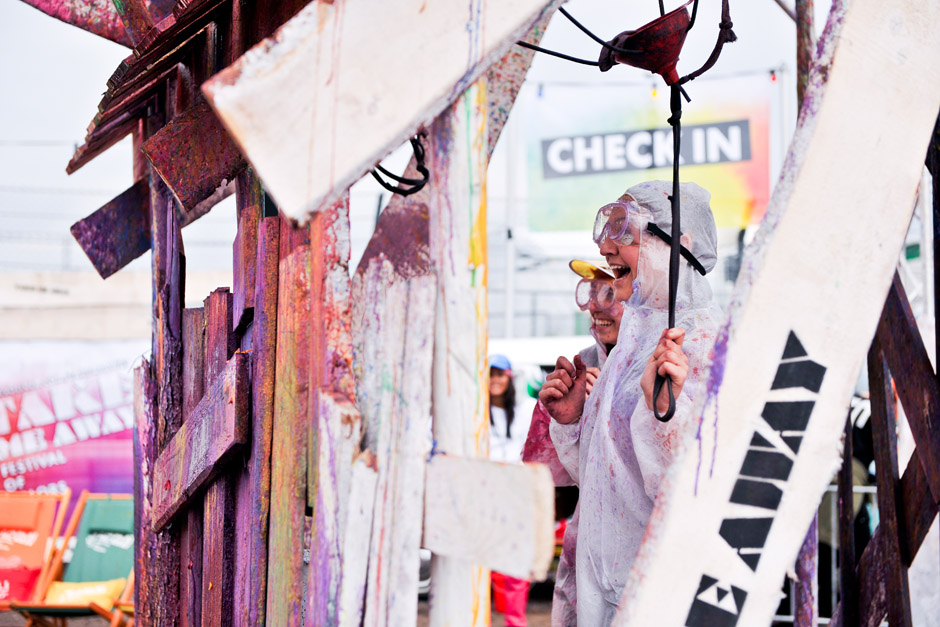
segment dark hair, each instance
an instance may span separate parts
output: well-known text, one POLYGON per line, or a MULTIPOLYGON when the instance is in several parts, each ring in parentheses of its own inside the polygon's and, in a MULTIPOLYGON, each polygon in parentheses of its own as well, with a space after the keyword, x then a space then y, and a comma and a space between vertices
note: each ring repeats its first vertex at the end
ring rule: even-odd
MULTIPOLYGON (((510 430, 511 425, 514 419, 514 414, 515 396, 516 394, 513 377, 510 375, 506 390, 503 395, 504 405, 504 410, 506 414, 506 438, 511 437, 510 430)), ((492 414, 492 397, 490 397, 490 424, 494 425, 492 414)), ((492 369, 503 370, 498 368, 490 368, 492 369)))

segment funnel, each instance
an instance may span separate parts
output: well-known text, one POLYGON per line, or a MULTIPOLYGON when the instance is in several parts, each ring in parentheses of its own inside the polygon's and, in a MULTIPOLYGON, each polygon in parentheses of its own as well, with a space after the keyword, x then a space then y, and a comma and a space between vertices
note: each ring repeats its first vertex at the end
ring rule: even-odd
POLYGON ((676 65, 689 28, 690 16, 686 8, 694 0, 690 0, 681 6, 634 31, 626 31, 618 35, 609 43, 615 47, 637 52, 612 52, 604 47, 600 60, 602 72, 612 66, 614 61, 662 75, 667 85, 675 85, 680 78, 676 70, 676 65))

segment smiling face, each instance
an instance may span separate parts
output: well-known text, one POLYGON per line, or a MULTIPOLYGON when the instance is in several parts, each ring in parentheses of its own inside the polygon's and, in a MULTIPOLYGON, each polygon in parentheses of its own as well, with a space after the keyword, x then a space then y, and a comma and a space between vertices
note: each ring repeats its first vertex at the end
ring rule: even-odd
POLYGON ((613 345, 617 343, 618 334, 623 313, 623 306, 619 301, 615 302, 611 307, 604 309, 598 307, 596 301, 592 300, 588 306, 591 316, 591 330, 598 341, 606 345, 613 345))
POLYGON ((502 369, 494 367, 490 369, 489 386, 489 390, 491 398, 500 398, 505 394, 508 387, 510 376, 508 372, 502 369))
POLYGON ((610 238, 606 238, 599 246, 599 251, 605 258, 616 278, 613 282, 617 302, 625 302, 632 293, 632 281, 637 278, 637 268, 639 252, 639 243, 622 244, 610 238))

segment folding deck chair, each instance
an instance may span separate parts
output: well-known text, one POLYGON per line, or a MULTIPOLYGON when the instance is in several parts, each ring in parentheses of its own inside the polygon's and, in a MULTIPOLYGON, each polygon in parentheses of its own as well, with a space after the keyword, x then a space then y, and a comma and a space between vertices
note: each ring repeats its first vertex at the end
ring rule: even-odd
POLYGON ((34 601, 39 593, 39 584, 44 580, 49 569, 55 552, 55 539, 60 534, 71 492, 67 488, 64 493, 0 492, 0 611, 9 610, 11 601, 34 601))
POLYGON ((43 602, 13 602, 10 606, 28 619, 28 623, 48 626, 65 625, 68 618, 99 615, 92 607, 92 602, 105 609, 103 619, 112 620, 114 603, 128 588, 128 575, 133 569, 134 549, 133 502, 131 494, 93 494, 83 491, 66 528, 63 545, 56 553, 38 596, 43 602), (63 562, 70 540, 74 536, 76 541, 71 560, 63 569, 63 562))

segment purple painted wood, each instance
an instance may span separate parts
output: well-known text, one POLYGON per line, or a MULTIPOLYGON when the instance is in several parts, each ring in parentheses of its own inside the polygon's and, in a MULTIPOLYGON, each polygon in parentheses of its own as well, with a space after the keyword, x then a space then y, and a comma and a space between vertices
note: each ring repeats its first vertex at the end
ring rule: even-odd
POLYGON ((274 625, 298 625, 303 623, 303 603, 304 567, 302 559, 303 534, 306 505, 307 451, 306 431, 309 418, 310 350, 309 341, 310 313, 310 252, 307 229, 294 229, 283 220, 280 235, 281 262, 279 268, 276 363, 272 447, 278 453, 272 456, 271 471, 271 501, 268 546, 267 623, 274 625))
POLYGON ((818 527, 818 515, 813 518, 798 556, 795 569, 797 578, 793 586, 794 623, 795 627, 815 627, 818 621, 817 589, 818 527))
MULTIPOLYGON (((202 625, 231 625, 233 618, 234 562, 235 558, 234 527, 234 485, 232 473, 219 469, 220 476, 208 484, 204 502, 203 534, 202 625)), ((230 356, 235 352, 236 339, 232 326, 232 296, 227 288, 218 288, 205 300, 206 338, 205 380, 207 390, 212 390, 224 376, 230 356)), ((225 400, 229 400, 232 393, 244 403, 234 402, 242 419, 238 438, 241 443, 246 443, 250 406, 246 354, 239 353, 232 359, 245 362, 245 370, 236 380, 225 400)))
POLYGON ((256 270, 256 258, 258 243, 258 225, 262 215, 263 198, 257 198, 260 194, 260 181, 246 172, 238 177, 238 227, 236 237, 233 243, 233 324, 235 329, 242 329, 252 320, 255 292, 256 270), (244 183, 245 178, 257 182, 250 186, 258 189, 256 193, 244 183))
POLYGON ((228 185, 248 165, 241 153, 208 105, 203 101, 183 112, 141 146, 144 154, 187 212, 193 210, 204 201, 214 204, 222 194, 220 190, 228 185))
POLYGON ((239 564, 245 563, 248 572, 236 574, 235 612, 237 625, 262 627, 265 623, 268 551, 268 523, 271 500, 271 461, 274 402, 276 345, 277 330, 279 242, 280 219, 275 217, 262 218, 258 226, 257 273, 255 281, 254 316, 251 326, 252 423, 250 455, 240 481, 237 503, 238 551, 243 557, 247 551, 248 558, 239 559, 239 564), (242 498, 247 485, 247 498, 242 498), (240 524, 247 517, 247 524, 240 524))
MULTIPOLYGON (((185 515, 181 520, 180 541, 180 627, 195 627, 201 625, 202 547, 203 508, 201 499, 193 499, 190 503, 185 515)), ((193 411, 204 395, 205 327, 204 308, 183 310, 183 414, 187 417, 192 416, 193 411)))
POLYGON ((148 182, 140 179, 135 184, 90 215, 72 225, 70 231, 84 251, 101 277, 107 278, 150 249, 150 194, 148 182))
POLYGON ((884 349, 889 368, 894 376, 897 392, 906 413, 934 499, 940 502, 940 391, 934 371, 920 335, 904 289, 899 276, 895 275, 877 331, 877 336, 884 349))
POLYGON ((235 353, 226 368, 209 387, 205 395, 157 459, 154 469, 155 491, 152 518, 153 527, 159 531, 193 498, 195 494, 221 472, 224 466, 248 441, 250 408, 248 353, 235 353))
POLYGON ((907 573, 907 566, 903 563, 899 538, 901 531, 899 523, 899 512, 903 512, 903 504, 899 496, 899 486, 896 430, 895 399, 880 340, 877 334, 869 354, 868 366, 871 396, 871 414, 879 510, 879 527, 883 530, 884 546, 885 580, 889 623, 894 627, 911 627, 910 597, 907 573))
POLYGON ((148 33, 154 25, 154 21, 148 10, 144 0, 115 0, 114 5, 120 18, 124 25, 128 37, 133 45, 137 45, 148 33))
POLYGON ((105 38, 125 46, 131 45, 130 39, 127 34, 123 23, 111 0, 23 0, 23 1, 46 14, 81 29, 105 38))
POLYGON ((844 434, 843 460, 838 477, 838 492, 839 548, 840 570, 839 589, 843 607, 843 620, 846 625, 854 625, 858 623, 858 584, 856 578, 856 559, 854 521, 855 515, 854 504, 852 463, 853 453, 851 413, 847 419, 844 434))

